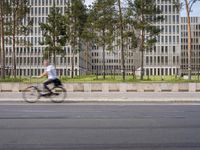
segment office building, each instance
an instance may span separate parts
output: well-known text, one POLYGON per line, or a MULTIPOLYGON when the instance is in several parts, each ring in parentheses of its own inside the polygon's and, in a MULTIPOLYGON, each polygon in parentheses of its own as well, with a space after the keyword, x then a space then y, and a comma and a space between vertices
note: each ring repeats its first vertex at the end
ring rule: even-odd
POLYGON ((149 49, 145 52, 145 56, 144 63, 145 74, 154 75, 177 75, 179 74, 180 66, 180 58, 181 54, 180 43, 180 13, 175 5, 172 0, 167 1, 161 0, 157 0, 155 1, 160 9, 163 13, 162 14, 164 17, 164 21, 156 23, 156 26, 163 30, 159 36, 155 45, 155 46, 149 49))
MULTIPOLYGON (((21 45, 17 45, 16 50, 17 73, 17 76, 36 76, 43 72, 44 68, 42 63, 44 50, 45 46, 40 45, 40 42, 43 38, 41 29, 39 23, 45 23, 47 20, 48 15, 53 4, 55 2, 56 7, 59 7, 62 14, 64 13, 65 7, 67 0, 29 0, 29 5, 31 6, 30 11, 28 15, 32 20, 33 18, 33 28, 31 33, 25 36, 18 36, 17 39, 20 40, 28 41, 32 44, 28 46, 21 45)), ((89 50, 86 50, 84 44, 82 44, 80 53, 75 54, 74 65, 75 63, 74 73, 75 77, 77 75, 81 75, 86 74, 86 69, 91 71, 91 56, 89 50)), ((63 48, 65 52, 64 56, 62 55, 57 55, 56 59, 57 65, 56 64, 57 71, 59 76, 71 76, 72 70, 72 53, 71 46, 69 45, 64 47, 63 48)), ((12 45, 9 43, 7 43, 6 48, 6 69, 7 74, 11 74, 9 70, 11 70, 13 66, 12 57, 12 45)))
MULTIPOLYGON (((192 74, 196 74, 200 72, 200 17, 191 17, 191 68, 192 74)), ((188 73, 188 30, 187 21, 187 17, 181 17, 181 71, 182 75, 187 75, 188 73)))

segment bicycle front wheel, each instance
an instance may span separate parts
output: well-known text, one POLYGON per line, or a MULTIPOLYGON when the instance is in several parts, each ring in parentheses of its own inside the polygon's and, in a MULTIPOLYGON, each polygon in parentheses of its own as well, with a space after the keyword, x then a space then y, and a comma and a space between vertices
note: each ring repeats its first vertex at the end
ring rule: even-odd
POLYGON ((39 91, 36 87, 32 86, 28 87, 23 91, 23 98, 26 102, 30 103, 34 103, 37 102, 40 96, 39 91))
POLYGON ((51 101, 55 103, 60 103, 64 102, 65 99, 67 95, 66 90, 62 87, 54 87, 54 88, 50 90, 53 92, 51 96, 50 97, 51 101))

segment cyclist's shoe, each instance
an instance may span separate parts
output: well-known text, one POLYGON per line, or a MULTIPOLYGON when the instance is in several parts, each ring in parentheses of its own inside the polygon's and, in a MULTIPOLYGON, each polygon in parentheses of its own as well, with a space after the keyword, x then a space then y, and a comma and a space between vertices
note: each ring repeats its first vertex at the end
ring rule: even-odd
POLYGON ((58 96, 60 94, 58 93, 53 93, 53 95, 58 96))
POLYGON ((47 97, 52 95, 54 93, 50 92, 52 93, 43 93, 39 95, 42 97, 47 97))

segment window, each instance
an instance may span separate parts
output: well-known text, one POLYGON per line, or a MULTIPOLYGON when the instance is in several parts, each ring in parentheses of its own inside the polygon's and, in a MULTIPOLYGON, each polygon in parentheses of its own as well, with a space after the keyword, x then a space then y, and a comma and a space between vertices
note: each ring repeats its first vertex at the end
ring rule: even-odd
POLYGON ((176 48, 177 47, 173 46, 173 53, 175 53, 176 48))
POLYGON ((165 53, 168 53, 168 46, 165 46, 165 53))
POLYGON ((165 63, 167 66, 168 62, 168 56, 165 56, 165 63))

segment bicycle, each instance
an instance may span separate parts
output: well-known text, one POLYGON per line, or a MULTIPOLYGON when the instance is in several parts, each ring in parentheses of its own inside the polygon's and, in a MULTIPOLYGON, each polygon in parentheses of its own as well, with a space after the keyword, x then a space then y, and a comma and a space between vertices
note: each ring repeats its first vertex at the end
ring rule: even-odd
POLYGON ((44 94, 40 93, 44 90, 41 90, 38 86, 37 84, 37 86, 31 85, 33 86, 29 86, 23 90, 22 96, 25 101, 29 103, 36 103, 39 99, 43 97, 45 98, 49 98, 52 102, 56 103, 60 103, 64 102, 67 95, 67 93, 64 87, 62 86, 64 85, 55 85, 51 88, 49 89, 53 92, 51 93, 44 94))

